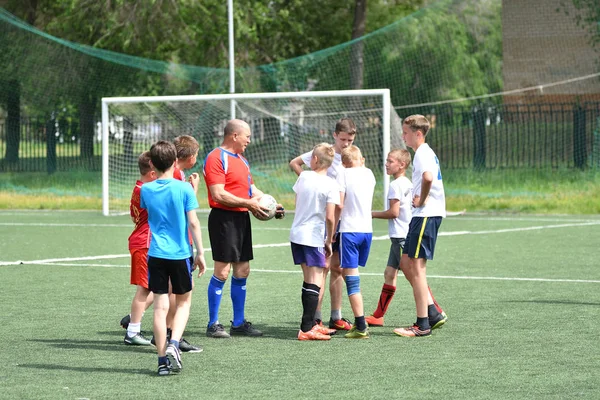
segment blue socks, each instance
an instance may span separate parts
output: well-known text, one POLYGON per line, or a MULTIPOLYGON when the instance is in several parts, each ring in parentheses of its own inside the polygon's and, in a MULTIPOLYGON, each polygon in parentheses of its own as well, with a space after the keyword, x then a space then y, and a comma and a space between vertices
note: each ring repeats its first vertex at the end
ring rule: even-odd
POLYGON ((231 288, 231 296, 233 307, 233 326, 237 327, 243 324, 245 318, 244 314, 246 295, 246 278, 237 278, 232 275, 231 288))
POLYGON ((225 282, 218 279, 213 275, 209 283, 208 288, 208 299, 209 317, 209 321, 208 325, 209 327, 218 321, 218 314, 221 301, 222 297, 222 290, 225 282))

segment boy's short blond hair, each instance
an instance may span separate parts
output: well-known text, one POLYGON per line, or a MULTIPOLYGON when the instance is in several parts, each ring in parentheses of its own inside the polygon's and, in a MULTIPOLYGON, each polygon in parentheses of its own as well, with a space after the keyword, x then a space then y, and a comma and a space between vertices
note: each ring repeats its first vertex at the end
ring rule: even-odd
POLYGON ((430 123, 426 117, 422 115, 418 114, 414 114, 405 118, 403 121, 403 124, 408 125, 414 133, 419 130, 423 133, 423 136, 426 136, 430 128, 430 123))
POLYGON ((401 162, 404 162, 408 167, 410 164, 412 159, 409 151, 405 149, 399 148, 395 148, 397 149, 393 149, 389 152, 389 156, 392 157, 401 162))
POLYGON ((197 141, 194 137, 187 135, 177 136, 173 141, 173 142, 177 150, 177 158, 180 160, 184 160, 196 155, 199 150, 199 145, 197 141))
POLYGON ((138 165, 140 173, 143 176, 147 174, 151 171, 152 171, 152 167, 150 161, 150 154, 151 153, 148 151, 142 152, 138 158, 138 165))
POLYGON ((313 151, 313 156, 317 156, 317 166, 320 168, 329 168, 333 162, 335 155, 335 151, 332 145, 325 143, 321 143, 314 146, 313 151))
POLYGON ((344 166, 349 165, 356 161, 361 162, 363 158, 360 150, 356 145, 352 145, 342 150, 341 156, 342 162, 344 166))

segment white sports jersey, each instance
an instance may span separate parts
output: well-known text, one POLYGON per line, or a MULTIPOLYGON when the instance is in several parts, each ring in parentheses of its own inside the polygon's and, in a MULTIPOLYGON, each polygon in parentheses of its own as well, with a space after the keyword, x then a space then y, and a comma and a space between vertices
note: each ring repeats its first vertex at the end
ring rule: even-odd
POLYGON ((399 201, 399 215, 397 218, 388 220, 388 229, 390 238, 406 238, 410 221, 412 217, 412 184, 409 179, 404 176, 402 176, 390 182, 387 198, 390 200, 394 199, 399 201))
POLYGON ((412 213, 414 217, 429 217, 438 216, 445 217, 446 215, 444 185, 443 187, 442 176, 438 158, 434 152, 426 142, 420 145, 415 153, 413 161, 413 174, 412 178, 413 188, 413 196, 421 194, 422 177, 425 172, 429 171, 433 175, 433 180, 428 199, 425 205, 419 208, 413 208, 412 213))
POLYGON ((325 229, 326 207, 327 203, 340 204, 340 195, 335 182, 331 177, 324 175, 320 175, 313 171, 303 171, 298 178, 293 188, 296 195, 296 205, 294 218, 290 233, 290 242, 313 247, 323 247, 326 233, 325 229))
MULTIPOLYGON (((342 164, 341 158, 341 154, 337 153, 334 153, 334 158, 332 164, 327 171, 327 175, 335 180, 338 174, 339 170, 344 168, 342 164)), ((306 165, 310 167, 310 161, 312 157, 312 151, 310 151, 301 155, 301 159, 306 165)))
POLYGON ((375 178, 371 170, 365 167, 356 167, 352 168, 344 168, 340 170, 337 177, 340 192, 345 192, 344 205, 341 215, 340 232, 365 233, 372 233, 372 219, 371 215, 373 194, 376 182, 375 178))

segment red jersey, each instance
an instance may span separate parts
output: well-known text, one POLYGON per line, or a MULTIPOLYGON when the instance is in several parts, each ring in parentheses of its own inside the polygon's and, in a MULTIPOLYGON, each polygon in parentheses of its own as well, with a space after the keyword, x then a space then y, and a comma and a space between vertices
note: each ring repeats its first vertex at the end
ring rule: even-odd
POLYGON ((130 203, 130 214, 135 226, 133 231, 129 237, 129 250, 140 249, 148 249, 150 244, 150 229, 148 223, 148 215, 147 210, 140 207, 140 199, 141 187, 144 183, 142 181, 138 180, 135 187, 134 187, 130 203))
POLYGON ((207 187, 209 204, 211 208, 219 208, 234 211, 248 211, 248 209, 240 207, 234 208, 217 203, 212 197, 209 187, 216 184, 224 184, 224 189, 228 192, 240 198, 248 199, 252 197, 252 191, 251 186, 253 182, 248 161, 242 155, 233 153, 218 147, 209 153, 206 158, 203 168, 203 173, 207 187))
POLYGON ((174 167, 174 171, 173 175, 174 179, 182 181, 185 181, 185 173, 181 170, 176 167, 174 167))

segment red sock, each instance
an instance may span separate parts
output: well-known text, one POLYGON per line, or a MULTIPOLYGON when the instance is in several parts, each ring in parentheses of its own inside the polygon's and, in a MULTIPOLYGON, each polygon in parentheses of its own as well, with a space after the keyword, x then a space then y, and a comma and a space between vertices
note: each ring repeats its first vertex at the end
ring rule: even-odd
POLYGON ((428 285, 428 289, 434 304, 437 310, 440 314, 444 312, 443 311, 442 309, 439 305, 435 299, 429 286, 428 285))
POLYGON ((375 318, 380 318, 384 316, 391 301, 394 296, 396 288, 395 286, 384 284, 381 293, 377 308, 373 315, 375 318))

